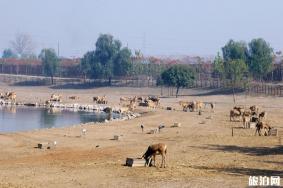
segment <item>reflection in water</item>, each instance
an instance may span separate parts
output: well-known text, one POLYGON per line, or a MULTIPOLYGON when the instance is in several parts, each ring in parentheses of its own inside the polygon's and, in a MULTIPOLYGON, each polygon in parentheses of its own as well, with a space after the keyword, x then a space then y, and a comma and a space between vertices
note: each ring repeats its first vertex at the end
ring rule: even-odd
POLYGON ((16 106, 1 106, 1 108, 0 109, 4 112, 8 112, 14 114, 16 113, 16 106))
POLYGON ((109 115, 105 113, 83 112, 85 111, 74 112, 66 110, 56 109, 57 108, 51 109, 42 108, 26 107, 17 107, 13 106, 13 108, 9 107, 0 107, 0 132, 11 132, 24 131, 38 129, 56 127, 61 127, 74 125, 82 123, 93 122, 102 122, 106 119, 111 119, 112 117, 116 118, 120 116, 116 114, 109 115))
POLYGON ((62 110, 59 108, 49 108, 47 109, 48 113, 53 114, 60 113, 62 110))
POLYGON ((54 125, 56 121, 56 115, 52 115, 54 114, 54 111, 50 109, 54 109, 52 108, 48 109, 43 109, 41 110, 41 114, 40 118, 42 119, 39 121, 44 123, 41 123, 41 128, 52 128, 54 125))

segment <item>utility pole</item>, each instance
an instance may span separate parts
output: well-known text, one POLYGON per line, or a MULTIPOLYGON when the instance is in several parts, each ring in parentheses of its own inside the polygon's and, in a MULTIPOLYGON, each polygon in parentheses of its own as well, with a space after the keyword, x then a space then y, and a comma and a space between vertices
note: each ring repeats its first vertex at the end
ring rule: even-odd
POLYGON ((57 55, 59 58, 60 53, 59 55, 60 51, 59 41, 58 40, 57 47, 57 55))

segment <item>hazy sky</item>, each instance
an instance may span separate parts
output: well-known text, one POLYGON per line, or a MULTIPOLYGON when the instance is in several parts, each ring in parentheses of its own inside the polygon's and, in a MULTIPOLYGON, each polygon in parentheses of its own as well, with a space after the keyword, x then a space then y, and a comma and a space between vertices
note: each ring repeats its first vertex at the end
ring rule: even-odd
POLYGON ((0 51, 10 46, 10 42, 14 37, 16 33, 24 32, 31 35, 36 44, 37 52, 41 49, 47 47, 57 48, 58 41, 60 45, 60 55, 69 57, 76 56, 82 56, 85 52, 94 48, 95 42, 100 33, 108 33, 121 40, 123 44, 132 49, 141 49, 142 52, 148 55, 215 55, 220 49, 230 38, 248 41, 253 38, 262 37, 268 41, 275 50, 279 50, 283 49, 283 26, 282 22, 283 16, 283 0, 0 0, 0 5, 1 9, 0 14, 1 19, 0 36, 0 51))

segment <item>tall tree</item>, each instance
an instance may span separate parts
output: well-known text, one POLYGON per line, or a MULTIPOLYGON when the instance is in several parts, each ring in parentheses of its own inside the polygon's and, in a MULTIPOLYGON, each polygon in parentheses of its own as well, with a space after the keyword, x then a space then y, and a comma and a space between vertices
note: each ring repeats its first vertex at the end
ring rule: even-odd
POLYGON ((195 78, 194 72, 189 68, 187 66, 179 65, 173 65, 173 66, 166 70, 161 74, 161 79, 163 79, 158 82, 161 83, 162 83, 168 86, 171 86, 176 87, 176 97, 177 99, 178 95, 180 88, 184 87, 188 87, 192 82, 195 78))
POLYGON ((213 70, 214 74, 217 74, 221 80, 222 79, 225 77, 224 61, 222 57, 221 57, 219 52, 218 51, 217 55, 214 60, 213 65, 213 70))
POLYGON ((16 34, 15 38, 12 42, 11 40, 11 45, 14 52, 21 58, 31 57, 29 56, 35 53, 33 53, 34 49, 34 43, 30 35, 23 33, 19 33, 17 34, 16 34))
POLYGON ((17 55, 10 49, 6 49, 3 51, 2 58, 17 58, 17 55))
POLYGON ((249 44, 249 55, 248 62, 249 70, 255 78, 262 80, 262 78, 268 74, 271 70, 272 66, 273 50, 270 46, 264 39, 260 38, 256 39, 253 39, 249 44))
POLYGON ((81 60, 80 67, 82 73, 83 73, 84 79, 85 81, 87 77, 91 75, 92 71, 91 62, 93 62, 95 57, 94 51, 90 51, 86 53, 81 60))
POLYGON ((114 75, 119 76, 126 76, 130 74, 133 66, 131 59, 131 51, 127 48, 126 47, 119 51, 119 52, 115 58, 114 61, 114 75))
POLYGON ((92 51, 85 54, 81 62, 81 66, 85 72, 88 72, 90 66, 91 70, 90 71, 92 78, 105 78, 109 80, 109 85, 111 85, 112 77, 115 76, 124 76, 129 74, 132 69, 131 52, 128 48, 121 48, 122 44, 119 40, 115 40, 112 35, 105 34, 101 34, 96 42, 96 47, 95 51, 92 51))
POLYGON ((240 59, 244 61, 246 63, 248 53, 248 49, 246 43, 242 41, 235 41, 231 39, 232 40, 229 40, 227 44, 223 47, 222 48, 223 57, 224 61, 224 66, 225 70, 226 68, 227 63, 233 60, 237 60, 240 59))
POLYGON ((41 60, 42 61, 44 74, 51 77, 51 83, 54 84, 54 79, 53 79, 55 74, 56 74, 59 64, 59 62, 58 58, 54 49, 42 49, 41 53, 40 53, 39 57, 41 60))
POLYGON ((241 59, 235 59, 237 60, 232 60, 227 62, 227 67, 225 70, 225 74, 226 78, 231 80, 232 84, 233 93, 233 97, 234 103, 236 102, 235 95, 235 89, 238 84, 246 83, 244 82, 247 80, 246 76, 248 73, 248 68, 245 62, 241 59))
MULTIPOLYGON (((119 52, 121 47, 121 42, 118 40, 114 40, 112 35, 105 34, 101 34, 98 39, 96 43, 95 55, 96 63, 99 65, 95 65, 95 69, 100 69, 98 74, 101 74, 96 76, 101 76, 109 79, 109 85, 111 85, 111 81, 113 76, 113 62, 116 56, 119 52)), ((94 72, 98 73, 98 70, 94 72)))

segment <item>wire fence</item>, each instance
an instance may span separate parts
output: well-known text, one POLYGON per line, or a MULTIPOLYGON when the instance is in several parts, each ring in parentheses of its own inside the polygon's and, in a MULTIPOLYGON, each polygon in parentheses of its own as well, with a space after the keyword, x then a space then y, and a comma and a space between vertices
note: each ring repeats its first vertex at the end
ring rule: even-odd
MULTIPOLYGON (((245 94, 260 96, 258 95, 269 96, 276 96, 283 97, 283 84, 261 83, 257 83, 253 82, 248 84, 241 83, 236 85, 236 89, 247 92, 245 94)), ((0 74, 0 82, 7 83, 13 85, 24 85, 28 86, 37 85, 50 85, 52 80, 48 77, 40 76, 14 75, 15 74, 0 74)), ((157 81, 151 77, 145 76, 136 76, 138 77, 117 78, 113 78, 111 82, 111 86, 118 87, 157 87, 157 81)), ((53 82, 57 85, 80 85, 103 86, 109 86, 109 80, 105 79, 89 79, 73 78, 69 78, 55 77, 53 82)), ((186 89, 190 88, 207 89, 221 89, 223 88, 228 89, 232 89, 233 85, 230 80, 208 79, 204 80, 196 80, 186 89)), ((171 87, 163 87, 163 91, 168 91, 168 95, 175 95, 175 88, 171 87)))

